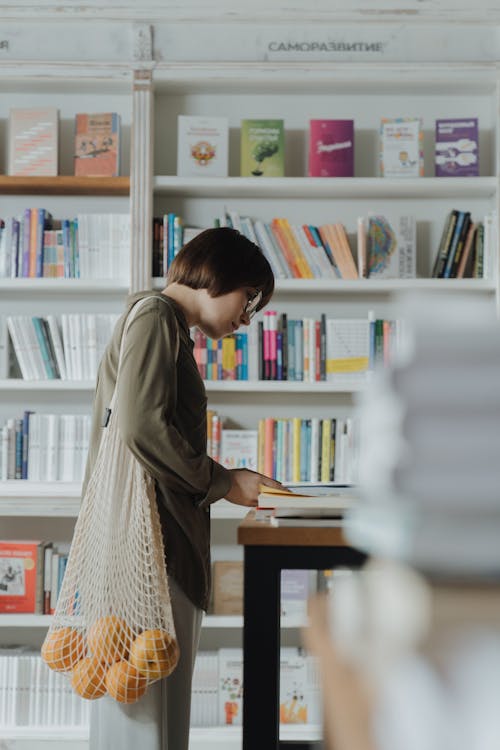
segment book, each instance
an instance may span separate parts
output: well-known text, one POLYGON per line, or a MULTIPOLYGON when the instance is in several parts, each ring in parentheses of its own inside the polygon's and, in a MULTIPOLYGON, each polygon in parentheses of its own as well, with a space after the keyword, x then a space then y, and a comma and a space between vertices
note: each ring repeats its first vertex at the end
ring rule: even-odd
POLYGON ((255 471, 257 470, 258 436, 257 430, 233 430, 223 429, 221 437, 220 462, 226 469, 245 468, 255 471))
POLYGON ((243 612, 243 563, 240 561, 215 561, 213 567, 213 613, 219 615, 241 615, 243 612))
POLYGON ((285 569, 281 571, 281 616, 286 616, 297 617, 306 619, 307 615, 307 604, 308 598, 311 592, 310 579, 311 578, 310 571, 301 569, 295 569, 289 570, 285 569))
POLYGON ((369 335, 370 329, 368 319, 360 319, 350 318, 340 319, 327 318, 326 323, 326 376, 328 381, 335 381, 339 375, 357 377, 362 377, 362 383, 369 366, 369 335))
POLYGON ((10 367, 10 358, 9 339, 7 321, 7 316, 0 316, 0 380, 6 379, 9 377, 10 367))
POLYGON ((15 176, 56 176, 58 172, 58 111, 55 107, 34 109, 14 108, 10 110, 9 116, 8 157, 8 174, 15 176))
POLYGON ((341 492, 333 492, 329 491, 324 494, 311 495, 313 494, 296 493, 285 488, 281 489, 261 485, 258 497, 258 508, 272 508, 282 511, 300 511, 305 513, 310 510, 321 510, 335 512, 343 511, 353 506, 356 502, 354 493, 344 490, 341 492))
POLYGON ((200 117, 179 115, 178 120, 177 176, 198 177, 226 177, 228 173, 228 140, 229 136, 228 119, 223 117, 200 117))
POLYGON ((322 242, 328 248, 329 252, 341 278, 352 280, 359 278, 358 270, 350 247, 345 229, 343 225, 339 223, 320 225, 319 231, 322 242))
POLYGON ((279 119, 273 120, 264 119, 260 120, 246 119, 241 121, 241 144, 240 148, 241 164, 241 176, 284 177, 284 121, 279 119))
POLYGON ((453 209, 446 218, 442 233, 432 272, 432 278, 439 278, 443 276, 444 270, 446 265, 447 257, 456 223, 459 211, 453 209))
POLYGON ((119 175, 120 163, 120 116, 116 113, 77 113, 75 119, 75 141, 74 174, 78 176, 104 176, 113 177, 119 175))
POLYGON ((387 213, 383 215, 373 215, 368 217, 367 246, 367 274, 369 278, 376 278, 399 279, 416 277, 416 224, 414 216, 403 214, 399 215, 387 213))
POLYGON ((457 256, 459 261, 470 222, 470 212, 458 210, 457 213, 457 219, 450 240, 448 247, 447 245, 445 263, 440 277, 445 278, 451 278, 456 275, 456 266, 455 259, 457 256))
POLYGON ((478 118, 464 118, 462 119, 437 119, 435 125, 435 177, 450 177, 479 176, 479 153, 478 118))
POLYGON ((10 541, 0 540, 0 613, 20 613, 43 614, 44 557, 44 543, 40 541, 10 541))
POLYGON ((354 124, 353 120, 317 119, 309 121, 309 177, 354 177, 354 124))
MULTIPOLYGON (((305 657, 299 653, 298 649, 292 648, 282 648, 280 652, 280 687, 279 718, 280 724, 308 724, 307 664, 305 657)), ((309 571, 300 571, 306 573, 309 571)))
POLYGON ((219 725, 242 725, 243 695, 243 654, 242 649, 234 648, 223 648, 218 651, 219 662, 218 666, 219 670, 219 689, 218 693, 219 705, 219 725))
POLYGON ((424 172, 422 118, 401 118, 382 118, 380 128, 380 173, 382 177, 416 177, 423 176, 424 172))

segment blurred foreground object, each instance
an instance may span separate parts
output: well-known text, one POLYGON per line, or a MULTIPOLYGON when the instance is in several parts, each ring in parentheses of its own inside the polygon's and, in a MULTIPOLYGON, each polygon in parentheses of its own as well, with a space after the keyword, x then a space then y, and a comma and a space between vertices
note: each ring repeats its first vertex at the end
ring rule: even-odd
POLYGON ((351 544, 373 556, 362 571, 335 574, 329 595, 311 601, 309 626, 305 634, 306 646, 320 658, 324 694, 325 750, 499 750, 500 741, 500 326, 491 307, 456 298, 439 307, 421 295, 406 311, 407 339, 392 370, 377 372, 360 405, 360 478, 362 503, 347 513, 344 533, 351 544))
POLYGON ((462 298, 448 299, 446 306, 420 295, 408 303, 405 314, 407 337, 393 368, 377 372, 360 405, 360 490, 365 502, 348 514, 347 535, 353 544, 374 554, 402 560, 424 571, 470 577, 498 576, 500 568, 500 326, 491 307, 462 298))

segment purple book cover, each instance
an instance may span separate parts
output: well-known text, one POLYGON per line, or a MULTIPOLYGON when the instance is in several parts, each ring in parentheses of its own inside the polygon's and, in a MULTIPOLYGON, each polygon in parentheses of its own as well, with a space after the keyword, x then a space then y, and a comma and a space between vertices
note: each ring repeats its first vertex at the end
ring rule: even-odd
POLYGON ((310 121, 309 146, 309 177, 354 177, 354 120, 336 120, 322 119, 310 121))
POLYGON ((464 118, 462 119, 446 119, 436 120, 435 147, 435 173, 437 177, 479 176, 478 118, 464 118))

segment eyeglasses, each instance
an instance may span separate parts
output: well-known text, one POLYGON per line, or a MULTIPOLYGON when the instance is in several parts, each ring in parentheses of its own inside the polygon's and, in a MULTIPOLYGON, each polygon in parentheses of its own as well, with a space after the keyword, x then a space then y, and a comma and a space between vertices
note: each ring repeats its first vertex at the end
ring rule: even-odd
POLYGON ((249 320, 252 320, 256 313, 259 305, 262 299, 262 290, 258 290, 247 302, 244 309, 244 313, 248 316, 249 320))

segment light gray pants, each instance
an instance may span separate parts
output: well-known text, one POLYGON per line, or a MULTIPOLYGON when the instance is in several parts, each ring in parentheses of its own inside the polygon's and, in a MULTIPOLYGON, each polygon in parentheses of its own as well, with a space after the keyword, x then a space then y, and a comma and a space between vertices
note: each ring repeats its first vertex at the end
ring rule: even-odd
POLYGON ((180 660, 172 675, 151 685, 144 697, 135 704, 127 705, 121 704, 106 696, 92 702, 90 716, 90 737, 89 750, 188 750, 189 734, 192 674, 198 646, 203 612, 194 606, 170 577, 169 582, 176 632, 180 648, 180 660))

